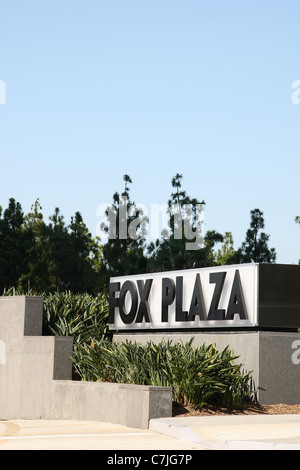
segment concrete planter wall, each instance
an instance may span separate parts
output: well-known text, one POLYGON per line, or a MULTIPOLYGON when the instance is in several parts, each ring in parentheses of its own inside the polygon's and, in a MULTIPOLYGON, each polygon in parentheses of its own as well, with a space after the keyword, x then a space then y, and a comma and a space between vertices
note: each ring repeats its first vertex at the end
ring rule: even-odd
POLYGON ((105 421, 140 428, 147 428, 150 419, 171 416, 172 410, 172 392, 171 388, 141 386, 135 385, 72 381, 72 357, 73 340, 69 337, 42 337, 42 317, 43 301, 42 297, 22 296, 0 297, 0 419, 73 419, 105 421))

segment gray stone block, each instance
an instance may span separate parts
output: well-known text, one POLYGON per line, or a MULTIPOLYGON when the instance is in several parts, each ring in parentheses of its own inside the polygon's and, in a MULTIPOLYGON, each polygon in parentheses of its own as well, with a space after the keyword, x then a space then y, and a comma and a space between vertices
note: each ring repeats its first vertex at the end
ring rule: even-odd
POLYGON ((141 386, 137 385, 72 381, 72 359, 73 341, 72 337, 41 336, 42 330, 42 317, 43 301, 42 297, 18 296, 0 298, 0 351, 1 355, 0 366, 0 419, 73 419, 106 421, 139 428, 147 428, 150 419, 162 416, 171 416, 172 408, 171 389, 167 388, 141 386))

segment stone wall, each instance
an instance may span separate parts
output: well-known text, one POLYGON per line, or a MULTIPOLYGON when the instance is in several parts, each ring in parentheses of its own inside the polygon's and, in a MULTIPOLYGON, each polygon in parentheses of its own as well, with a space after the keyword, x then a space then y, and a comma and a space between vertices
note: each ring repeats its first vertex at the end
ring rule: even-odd
POLYGON ((143 429, 148 428, 149 419, 172 416, 172 392, 171 388, 120 384, 72 381, 72 359, 73 341, 71 337, 42 336, 43 298, 30 296, 9 296, 0 298, 0 419, 73 419, 105 421, 143 429))

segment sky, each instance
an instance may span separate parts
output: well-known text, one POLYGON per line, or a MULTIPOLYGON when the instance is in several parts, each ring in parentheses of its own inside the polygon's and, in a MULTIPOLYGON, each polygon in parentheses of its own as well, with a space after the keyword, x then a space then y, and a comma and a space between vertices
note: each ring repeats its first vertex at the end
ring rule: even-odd
POLYGON ((264 213, 265 231, 270 237, 268 246, 276 249, 278 263, 297 264, 300 258, 300 227, 295 222, 295 216, 300 215, 300 81, 300 4, 299 0, 113 0, 0 0, 0 106, 0 162, 1 168, 0 205, 5 209, 11 196, 19 202, 26 214, 38 197, 46 222, 57 206, 67 222, 79 210, 92 235, 99 234, 99 223, 103 220, 96 208, 111 203, 113 194, 124 190, 123 174, 131 176, 131 199, 149 208, 154 204, 166 204, 172 191, 171 180, 176 173, 183 174, 182 187, 191 197, 205 201, 204 229, 232 233, 235 248, 241 246, 250 224, 250 211, 257 208, 264 213))

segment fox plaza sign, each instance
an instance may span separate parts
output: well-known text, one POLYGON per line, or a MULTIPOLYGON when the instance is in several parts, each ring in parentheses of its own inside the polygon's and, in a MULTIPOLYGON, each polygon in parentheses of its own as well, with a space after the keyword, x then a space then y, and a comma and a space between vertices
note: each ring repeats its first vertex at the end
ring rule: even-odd
POLYGON ((254 264, 247 264, 226 266, 146 274, 111 278, 109 288, 109 324, 111 330, 137 329, 141 330, 158 329, 209 328, 253 327, 257 325, 258 271, 258 266, 254 264))

